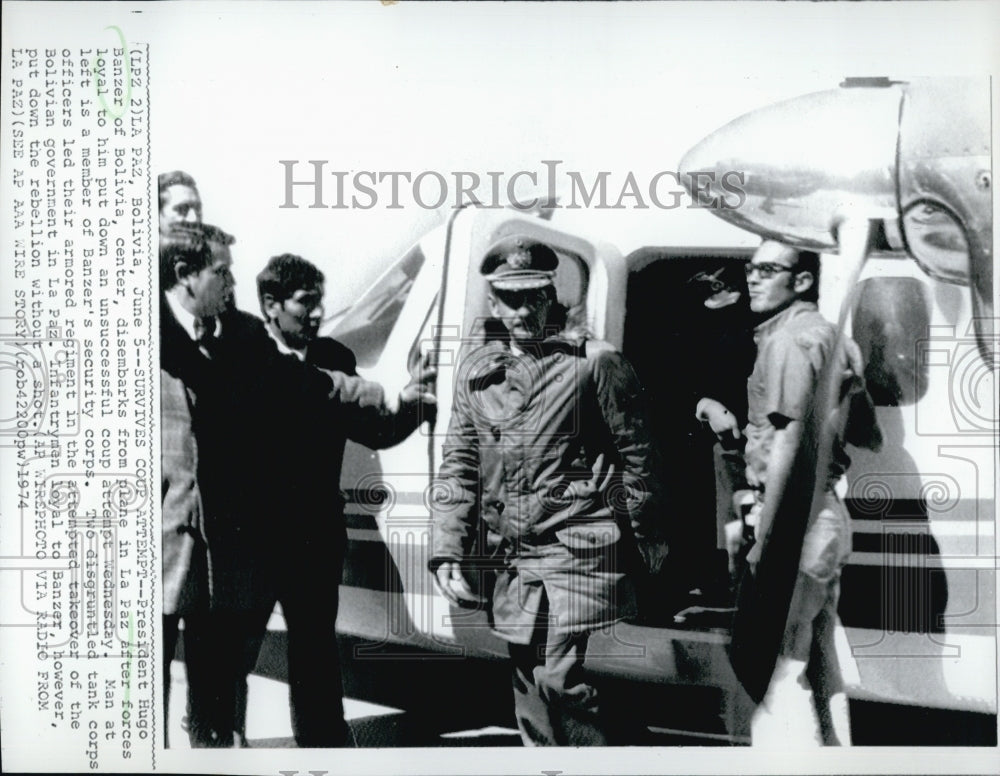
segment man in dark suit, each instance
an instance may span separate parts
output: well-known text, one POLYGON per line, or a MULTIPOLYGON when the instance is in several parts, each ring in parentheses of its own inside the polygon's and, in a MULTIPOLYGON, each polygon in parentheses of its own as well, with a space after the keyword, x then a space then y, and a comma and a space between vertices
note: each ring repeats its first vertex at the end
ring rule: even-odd
MULTIPOLYGON (((286 360, 331 371, 342 384, 342 402, 291 402, 279 396, 281 423, 273 426, 267 476, 271 497, 268 507, 283 528, 272 536, 265 563, 274 577, 273 597, 281 604, 288 635, 288 668, 293 731, 299 747, 328 747, 350 745, 353 741, 343 716, 342 687, 335 628, 338 606, 338 590, 346 545, 346 533, 343 520, 344 501, 338 488, 346 438, 376 449, 392 446, 410 434, 425 417, 421 407, 435 400, 426 390, 435 373, 427 369, 401 392, 398 412, 388 412, 381 387, 357 377, 354 352, 334 339, 317 336, 323 310, 324 276, 314 265, 298 256, 287 254, 272 258, 257 279, 259 299, 270 337, 286 360)), ((273 599, 262 610, 259 628, 262 633, 273 606, 273 599)))
MULTIPOLYGON (((183 230, 197 227, 202 224, 203 206, 196 182, 190 174, 180 170, 162 173, 158 177, 159 229, 162 236, 173 230, 183 230)), ((240 678, 236 688, 237 707, 235 728, 238 745, 245 745, 246 706, 248 690, 245 678, 240 678)), ((187 730, 190 714, 190 701, 188 701, 182 727, 187 730)), ((230 293, 228 307, 235 307, 234 301, 230 293)), ((252 639, 246 649, 250 650, 256 642, 252 639)), ((165 656, 168 663, 172 658, 172 653, 165 656)), ((167 686, 165 696, 170 691, 167 686)))
POLYGON ((255 596, 252 515, 241 478, 254 476, 246 467, 255 465, 246 443, 246 404, 231 399, 233 393, 246 397, 253 392, 233 392, 233 386, 253 379, 248 366, 256 361, 255 354, 268 351, 268 340, 250 315, 222 315, 231 305, 233 286, 229 236, 214 227, 193 225, 161 235, 161 372, 164 640, 165 697, 169 687, 169 671, 180 620, 184 619, 190 741, 193 746, 231 746, 233 731, 231 716, 236 673, 232 666, 233 640, 248 629, 250 613, 261 603, 255 596))
MULTIPOLYGON (((342 743, 344 729, 336 655, 325 652, 325 612, 308 614, 285 601, 302 602, 331 585, 327 568, 343 548, 343 526, 283 523, 285 515, 330 514, 320 501, 296 494, 300 483, 338 482, 345 435, 379 448, 394 443, 417 427, 427 395, 423 384, 434 378, 430 370, 403 392, 399 412, 388 411, 381 388, 353 375, 353 362, 319 360, 345 371, 325 372, 293 354, 280 351, 262 321, 233 307, 230 245, 234 238, 207 224, 174 224, 161 237, 161 364, 163 423, 163 545, 165 680, 181 620, 185 623, 185 656, 189 688, 189 736, 193 746, 232 746, 240 724, 239 690, 250 668, 245 657, 263 612, 270 610, 276 597, 290 610, 301 612, 298 646, 308 656, 297 664, 318 667, 316 678, 299 672, 292 686, 293 698, 307 693, 299 708, 307 709, 300 737, 303 746, 342 743), (316 429, 301 449, 295 444, 274 454, 274 440, 266 429, 282 429, 291 434, 316 429), (313 574, 287 596, 288 571, 301 563, 313 574), (334 660, 335 683, 322 663, 334 660), (330 455, 315 455, 311 449, 330 450, 330 455)), ((343 508, 336 486, 326 493, 333 509, 343 508)), ((336 605, 337 566, 328 630, 333 633, 336 605)))

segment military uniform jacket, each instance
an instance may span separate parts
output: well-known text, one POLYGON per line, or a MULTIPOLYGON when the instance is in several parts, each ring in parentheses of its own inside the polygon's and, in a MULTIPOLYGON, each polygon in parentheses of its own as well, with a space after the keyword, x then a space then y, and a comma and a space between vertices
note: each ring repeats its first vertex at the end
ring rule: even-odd
POLYGON ((574 632, 598 627, 634 613, 634 591, 626 573, 638 567, 635 539, 654 540, 661 538, 656 462, 639 383, 628 362, 607 343, 550 338, 529 353, 515 355, 504 341, 491 341, 465 356, 456 381, 454 404, 440 471, 433 489, 433 570, 444 561, 465 561, 467 567, 486 563, 498 568, 492 604, 493 627, 502 638, 526 644, 544 624, 574 632))

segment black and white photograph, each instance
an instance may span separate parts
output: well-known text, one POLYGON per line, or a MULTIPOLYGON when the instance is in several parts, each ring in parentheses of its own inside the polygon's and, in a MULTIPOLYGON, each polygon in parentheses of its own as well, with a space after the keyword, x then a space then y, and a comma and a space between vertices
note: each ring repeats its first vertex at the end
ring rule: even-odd
POLYGON ((1000 8, 982 2, 173 2, 3 2, 0 341, 0 748, 8 771, 220 773, 994 773, 997 753, 997 487, 1000 342, 995 279, 993 168, 1000 8))

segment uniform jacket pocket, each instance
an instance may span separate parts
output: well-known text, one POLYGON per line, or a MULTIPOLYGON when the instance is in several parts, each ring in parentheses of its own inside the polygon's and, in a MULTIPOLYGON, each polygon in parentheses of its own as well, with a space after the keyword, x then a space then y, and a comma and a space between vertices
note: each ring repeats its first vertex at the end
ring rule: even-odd
POLYGON ((621 537, 621 531, 618 525, 612 521, 571 522, 554 533, 561 544, 573 550, 584 550, 605 548, 618 542, 621 537))

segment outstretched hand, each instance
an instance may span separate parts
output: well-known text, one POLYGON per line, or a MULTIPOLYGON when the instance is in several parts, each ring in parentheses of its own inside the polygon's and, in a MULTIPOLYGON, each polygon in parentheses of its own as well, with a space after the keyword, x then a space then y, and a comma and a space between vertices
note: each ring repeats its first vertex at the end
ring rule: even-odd
POLYGON ((411 372, 411 380, 402 390, 399 396, 401 404, 408 404, 421 403, 427 405, 436 405, 436 397, 434 393, 434 388, 437 375, 437 368, 432 361, 432 356, 430 352, 425 355, 411 372))

